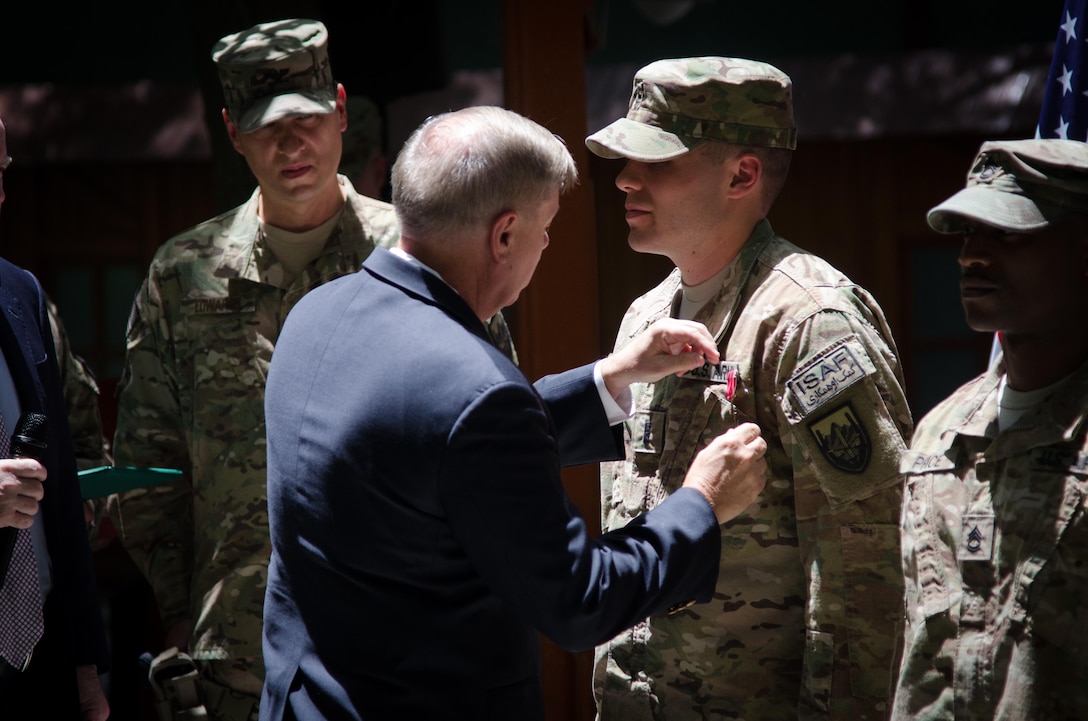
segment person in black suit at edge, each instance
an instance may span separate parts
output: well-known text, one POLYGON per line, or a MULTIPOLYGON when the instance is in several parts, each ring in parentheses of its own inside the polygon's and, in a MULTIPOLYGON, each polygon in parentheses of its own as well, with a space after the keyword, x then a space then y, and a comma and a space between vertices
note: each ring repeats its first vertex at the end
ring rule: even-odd
MULTIPOLYGON (((109 707, 98 674, 106 669, 109 657, 65 405, 44 294, 35 276, 0 258, 0 414, 3 420, 0 467, 0 536, 11 539, 12 554, 0 559, 0 566, 6 567, 0 592, 0 718, 15 721, 30 719, 104 721, 109 715, 109 707), (11 459, 9 441, 24 411, 45 414, 46 447, 39 453, 11 459), (26 538, 28 587, 18 590, 20 533, 26 538), (29 639, 13 639, 7 634, 38 629, 29 639)), ((5 127, 0 119, 0 204, 4 201, 3 173, 10 164, 5 127)))
POLYGON ((627 417, 629 383, 716 366, 719 354, 704 325, 667 318, 644 334, 641 341, 605 359, 531 383, 490 341, 483 321, 514 301, 529 282, 546 245, 561 193, 577 180, 575 165, 563 141, 530 119, 499 107, 473 107, 430 118, 407 141, 394 166, 391 191, 402 233, 396 249, 376 248, 359 271, 313 290, 290 312, 270 367, 267 383, 269 517, 273 547, 265 605, 263 648, 267 672, 260 708, 261 720, 390 718, 543 719, 539 632, 567 649, 587 649, 651 614, 666 613, 714 592, 720 549, 719 524, 742 512, 763 491, 765 443, 753 423, 732 429, 701 452, 680 489, 654 510, 621 529, 593 539, 561 485, 560 467, 623 456, 620 421, 627 417))

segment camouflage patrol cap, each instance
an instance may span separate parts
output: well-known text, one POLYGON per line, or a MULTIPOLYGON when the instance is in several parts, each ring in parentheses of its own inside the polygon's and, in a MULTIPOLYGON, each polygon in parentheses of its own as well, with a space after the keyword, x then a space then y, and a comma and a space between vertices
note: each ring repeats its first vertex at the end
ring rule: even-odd
POLYGON ((664 161, 690 151, 708 139, 739 144, 796 149, 796 138, 792 102, 792 82, 785 73, 766 63, 746 59, 715 57, 695 57, 655 61, 636 72, 627 115, 588 137, 585 142, 590 151, 604 158, 628 158, 647 162, 664 161))
POLYGON ((241 132, 251 132, 276 120, 296 115, 332 113, 336 108, 336 88, 327 53, 328 34, 325 25, 319 21, 304 19, 287 19, 259 24, 248 29, 222 37, 213 47, 212 58, 217 65, 228 113, 241 132))
POLYGON ((967 176, 966 187, 929 211, 927 217, 930 226, 941 233, 960 233, 966 220, 1014 232, 1031 232, 1043 230, 1069 212, 1088 213, 1088 143, 1057 138, 983 142, 967 176))

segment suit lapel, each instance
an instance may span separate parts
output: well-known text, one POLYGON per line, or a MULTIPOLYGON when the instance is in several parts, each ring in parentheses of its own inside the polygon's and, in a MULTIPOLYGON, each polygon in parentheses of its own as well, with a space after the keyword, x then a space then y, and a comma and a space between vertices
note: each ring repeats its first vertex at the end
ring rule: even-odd
MULTIPOLYGON (((44 393, 36 369, 39 364, 45 362, 47 358, 38 327, 34 319, 26 317, 31 309, 12 294, 6 284, 0 284, 0 346, 9 367, 17 392, 21 408, 25 411, 42 412, 44 405, 44 393)), ((8 280, 5 273, 3 280, 8 280)))

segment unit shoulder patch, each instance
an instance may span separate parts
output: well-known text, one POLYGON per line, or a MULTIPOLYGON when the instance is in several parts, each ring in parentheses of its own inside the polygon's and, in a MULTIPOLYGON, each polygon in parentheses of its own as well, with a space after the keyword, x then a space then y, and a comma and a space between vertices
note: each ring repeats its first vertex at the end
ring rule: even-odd
POLYGON ((821 452, 831 465, 845 473, 860 474, 867 468, 872 455, 872 443, 869 435, 851 404, 847 402, 809 423, 808 428, 814 437, 821 452))

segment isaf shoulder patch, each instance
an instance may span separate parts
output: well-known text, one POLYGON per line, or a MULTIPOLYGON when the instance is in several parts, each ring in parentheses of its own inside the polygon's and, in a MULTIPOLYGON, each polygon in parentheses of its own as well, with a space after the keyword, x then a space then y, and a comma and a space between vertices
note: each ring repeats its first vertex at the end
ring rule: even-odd
POLYGON ((831 348, 816 356, 787 382, 787 386, 802 414, 807 415, 831 400, 835 396, 873 372, 871 364, 863 350, 855 344, 849 342, 831 348))
POLYGON ((846 473, 859 474, 866 470, 872 455, 872 443, 869 435, 851 404, 847 402, 809 423, 808 428, 814 437, 822 454, 832 466, 846 473))

